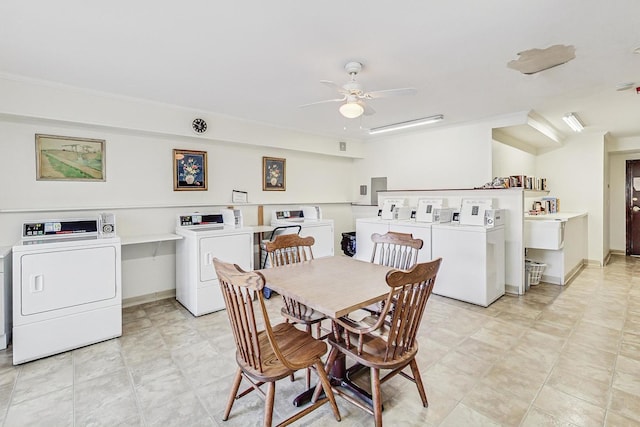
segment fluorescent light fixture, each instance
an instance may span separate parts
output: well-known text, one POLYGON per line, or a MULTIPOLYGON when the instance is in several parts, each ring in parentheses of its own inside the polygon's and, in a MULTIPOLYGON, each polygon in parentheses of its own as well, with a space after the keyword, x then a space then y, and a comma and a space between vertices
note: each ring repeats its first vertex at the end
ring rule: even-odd
POLYGON ((344 117, 349 118, 356 118, 362 115, 364 111, 364 109, 359 103, 355 102, 347 102, 339 107, 339 111, 344 117))
POLYGON ((441 114, 436 115, 418 119, 388 125, 370 129, 368 133, 372 135, 387 132, 415 127, 434 123, 438 122, 444 119, 444 116, 441 114))
POLYGON ((575 132, 580 132, 584 129, 584 125, 580 120, 576 114, 577 113, 567 113, 562 117, 563 119, 571 129, 575 132))

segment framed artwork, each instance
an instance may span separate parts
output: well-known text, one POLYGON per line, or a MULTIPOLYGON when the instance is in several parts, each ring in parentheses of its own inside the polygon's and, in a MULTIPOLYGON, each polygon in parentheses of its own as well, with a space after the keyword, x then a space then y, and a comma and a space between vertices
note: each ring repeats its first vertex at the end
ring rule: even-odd
POLYGON ((201 151, 197 151, 173 149, 173 175, 174 191, 202 191, 207 190, 207 152, 201 151))
POLYGON ((286 191, 286 159, 282 158, 263 157, 263 191, 286 191))
POLYGON ((81 181, 106 181, 105 154, 105 140, 49 135, 35 134, 36 152, 36 180, 81 181))

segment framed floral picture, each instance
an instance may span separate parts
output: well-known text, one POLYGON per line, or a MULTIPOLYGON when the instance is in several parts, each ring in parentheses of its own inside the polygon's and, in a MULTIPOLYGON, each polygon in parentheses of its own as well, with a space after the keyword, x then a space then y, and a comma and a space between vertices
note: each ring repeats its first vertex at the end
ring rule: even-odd
POLYGON ((105 181, 105 140, 73 137, 39 134, 35 134, 36 148, 36 180, 83 181, 105 181))
POLYGON ((173 149, 173 163, 174 167, 173 174, 174 191, 200 191, 207 190, 207 152, 201 151, 197 151, 173 149))
POLYGON ((263 157, 263 191, 286 191, 286 159, 282 158, 263 157))

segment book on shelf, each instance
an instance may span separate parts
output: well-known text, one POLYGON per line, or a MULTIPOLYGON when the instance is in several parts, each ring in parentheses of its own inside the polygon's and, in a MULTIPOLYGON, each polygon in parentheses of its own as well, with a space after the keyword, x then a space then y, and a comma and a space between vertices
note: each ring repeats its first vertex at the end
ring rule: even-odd
POLYGON ((543 206, 546 212, 549 213, 558 213, 559 211, 559 199, 555 197, 543 197, 542 200, 543 206))

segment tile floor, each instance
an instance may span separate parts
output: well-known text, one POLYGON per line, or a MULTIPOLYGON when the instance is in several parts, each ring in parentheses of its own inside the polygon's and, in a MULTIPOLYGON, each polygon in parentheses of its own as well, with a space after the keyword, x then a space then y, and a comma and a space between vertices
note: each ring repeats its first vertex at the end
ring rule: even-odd
MULTIPOLYGON (((616 255, 606 268, 586 267, 568 287, 540 284, 522 297, 505 296, 487 309, 436 296, 430 300, 421 330, 419 360, 431 407, 423 408, 414 385, 398 376, 383 385, 384 423, 388 426, 548 426, 640 426, 640 260, 616 255)), ((234 348, 224 311, 195 319, 172 298, 125 309, 123 337, 14 367, 11 362, 11 348, 0 352, 0 413, 3 426, 257 426, 262 424, 262 400, 253 393, 237 402, 228 422, 220 421, 235 368, 234 348)), ((305 385, 299 373, 297 382, 278 382, 274 422, 294 411, 290 399, 305 385)), ((341 426, 372 425, 372 417, 338 398, 343 418, 341 426)), ((318 426, 335 424, 328 404, 296 424, 318 426)), ((280 298, 270 298, 269 305, 275 320, 280 298)))

